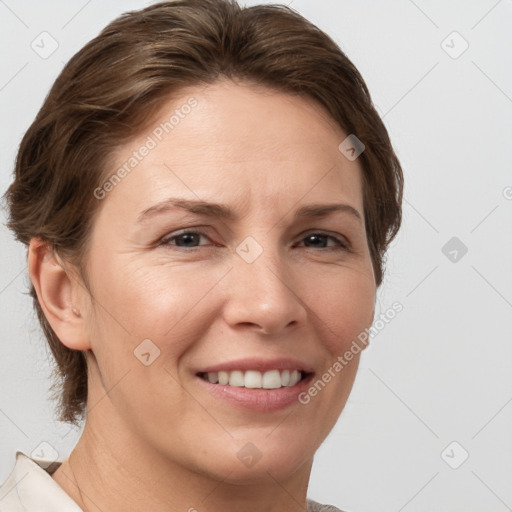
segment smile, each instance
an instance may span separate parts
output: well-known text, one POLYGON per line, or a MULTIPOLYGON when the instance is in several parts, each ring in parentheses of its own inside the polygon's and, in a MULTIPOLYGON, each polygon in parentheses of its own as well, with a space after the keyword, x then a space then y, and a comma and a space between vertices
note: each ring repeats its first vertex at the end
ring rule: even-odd
POLYGON ((282 387, 293 387, 305 377, 305 373, 297 369, 293 370, 287 369, 282 370, 274 369, 263 372, 255 370, 240 371, 242 370, 210 372, 203 372, 199 374, 201 378, 213 384, 217 384, 234 387, 241 387, 251 389, 278 389, 282 387))

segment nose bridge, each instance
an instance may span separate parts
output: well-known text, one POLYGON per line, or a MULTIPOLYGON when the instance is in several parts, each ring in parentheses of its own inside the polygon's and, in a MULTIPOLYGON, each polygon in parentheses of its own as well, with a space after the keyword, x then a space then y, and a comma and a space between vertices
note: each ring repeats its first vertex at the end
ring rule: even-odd
POLYGON ((228 298, 225 310, 225 320, 233 326, 240 324, 251 324, 268 334, 277 332, 291 325, 301 324, 305 317, 305 310, 295 290, 294 284, 282 250, 271 232, 258 236, 259 240, 254 237, 249 236, 240 243, 233 258, 233 269, 230 273, 230 283, 228 287, 228 298))

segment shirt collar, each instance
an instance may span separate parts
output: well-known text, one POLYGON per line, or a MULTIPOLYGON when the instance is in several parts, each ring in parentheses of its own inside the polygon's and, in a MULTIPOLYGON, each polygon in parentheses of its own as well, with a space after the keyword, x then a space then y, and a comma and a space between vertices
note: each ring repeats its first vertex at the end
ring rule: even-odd
POLYGON ((83 512, 81 509, 50 475, 60 466, 61 462, 49 461, 42 459, 31 458, 22 452, 16 451, 16 462, 13 470, 3 486, 8 494, 3 495, 7 502, 18 505, 20 511, 33 512, 83 512))

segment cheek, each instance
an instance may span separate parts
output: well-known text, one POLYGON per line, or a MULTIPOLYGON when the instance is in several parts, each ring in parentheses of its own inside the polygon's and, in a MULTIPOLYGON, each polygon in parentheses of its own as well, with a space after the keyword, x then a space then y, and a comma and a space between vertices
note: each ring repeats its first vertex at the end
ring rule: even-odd
POLYGON ((217 305, 213 299, 215 286, 226 272, 225 268, 216 267, 207 269, 192 265, 172 266, 157 266, 128 264, 109 267, 105 264, 96 274, 95 296, 97 304, 95 322, 99 339, 117 350, 129 349, 128 356, 144 339, 150 339, 167 356, 178 356, 205 330, 209 328, 217 312, 217 305))
POLYGON ((330 353, 336 356, 344 352, 357 337, 362 332, 372 324, 376 289, 371 273, 363 272, 353 269, 342 268, 338 273, 325 280, 315 279, 314 290, 307 302, 314 313, 311 317, 311 321, 317 323, 318 331, 324 333, 324 345, 330 353))
MULTIPOLYGON (((134 358, 133 352, 143 340, 148 339, 154 343, 167 361, 177 360, 196 341, 204 336, 222 313, 222 305, 225 300, 237 300, 234 296, 219 295, 217 286, 226 276, 228 283, 230 265, 178 263, 168 264, 147 264, 143 259, 107 258, 105 254, 96 253, 96 258, 91 260, 91 275, 95 277, 92 284, 97 305, 94 321, 95 333, 90 335, 97 355, 102 355, 101 351, 110 350, 105 356, 110 358, 113 352, 118 358, 125 352, 129 364, 134 358)), ((372 324, 375 296, 375 287, 370 263, 350 261, 342 265, 331 264, 323 266, 316 263, 298 268, 292 273, 290 286, 307 309, 307 321, 316 331, 324 348, 332 355, 341 354, 359 334, 372 324)))

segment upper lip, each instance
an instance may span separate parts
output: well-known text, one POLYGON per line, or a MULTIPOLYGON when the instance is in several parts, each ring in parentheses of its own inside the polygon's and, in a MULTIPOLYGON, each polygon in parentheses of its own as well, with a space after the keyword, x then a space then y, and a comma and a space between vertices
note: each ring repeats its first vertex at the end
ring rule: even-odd
POLYGON ((307 373, 313 372, 311 365, 299 360, 291 358, 261 359, 263 358, 245 358, 211 365, 200 369, 197 373, 207 373, 223 371, 234 371, 238 370, 243 371, 254 370, 262 372, 275 369, 282 370, 298 370, 307 373))

